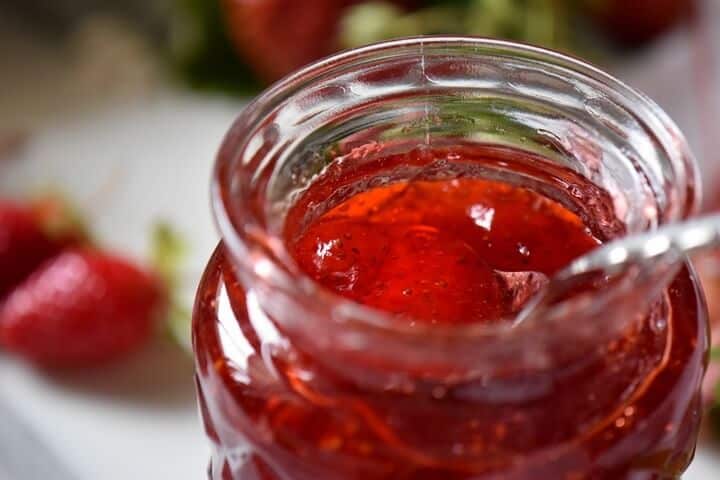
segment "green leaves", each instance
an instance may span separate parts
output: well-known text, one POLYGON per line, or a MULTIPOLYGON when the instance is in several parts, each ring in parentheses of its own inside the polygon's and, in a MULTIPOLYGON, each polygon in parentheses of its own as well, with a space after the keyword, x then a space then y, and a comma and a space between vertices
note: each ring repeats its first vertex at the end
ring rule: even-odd
POLYGON ((167 331, 171 338, 189 353, 191 350, 191 310, 183 304, 184 299, 180 293, 182 285, 181 268, 187 256, 188 250, 187 244, 175 230, 168 223, 160 222, 154 228, 152 238, 152 250, 151 254, 154 267, 162 278, 167 290, 168 302, 167 331))
POLYGON ((179 267, 186 257, 187 249, 185 242, 180 236, 168 223, 160 222, 154 227, 152 241, 152 258, 154 266, 169 288, 176 288, 179 282, 179 267))
POLYGON ((550 0, 447 0, 427 2, 419 9, 407 12, 388 1, 371 1, 359 4, 349 10, 341 24, 341 43, 347 47, 354 47, 395 37, 434 34, 463 34, 517 40, 554 48, 568 49, 569 41, 570 10, 564 1, 550 0))
POLYGON ((259 84, 248 67, 241 61, 230 43, 222 17, 220 2, 216 0, 172 0, 169 15, 168 52, 171 63, 178 75, 193 88, 242 95, 256 93, 259 89, 259 84))
POLYGON ((387 2, 372 1, 366 3, 362 3, 351 9, 341 21, 340 36, 340 44, 346 47, 353 47, 372 43, 382 39, 391 38, 395 36, 403 36, 401 31, 408 35, 417 35, 423 27, 416 23, 397 6, 387 2))
MULTIPOLYGON (((720 437, 720 382, 714 387, 713 398, 713 404, 708 414, 708 418, 712 430, 719 439, 720 437)), ((716 346, 711 349, 710 356, 711 362, 720 362, 720 346, 716 346)))
POLYGON ((712 348, 710 354, 711 361, 720 361, 720 346, 715 346, 717 347, 712 348))

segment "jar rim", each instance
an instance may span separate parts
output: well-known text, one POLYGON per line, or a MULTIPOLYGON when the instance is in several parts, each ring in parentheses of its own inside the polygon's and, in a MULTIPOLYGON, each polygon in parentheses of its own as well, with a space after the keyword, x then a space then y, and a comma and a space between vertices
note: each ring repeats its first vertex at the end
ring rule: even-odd
POLYGON ((217 157, 211 193, 215 218, 227 250, 233 259, 248 268, 255 280, 269 284, 297 299, 311 299, 316 308, 324 309, 355 335, 380 335, 383 339, 394 338, 407 346, 407 339, 426 339, 431 334, 437 347, 447 353, 449 346, 459 342, 468 343, 480 337, 506 335, 512 327, 507 321, 496 324, 440 326, 431 325, 410 327, 394 320, 390 314, 360 304, 324 288, 304 275, 290 275, 274 253, 285 248, 262 227, 253 209, 239 201, 236 171, 241 164, 241 153, 250 147, 250 133, 256 125, 261 124, 273 107, 319 78, 337 69, 407 48, 467 47, 496 56, 539 62, 548 67, 564 69, 599 83, 623 97, 631 108, 647 125, 648 130, 660 143, 678 175, 677 183, 687 186, 678 192, 681 211, 668 220, 678 220, 693 213, 699 203, 699 189, 698 172, 688 145, 679 129, 661 108, 645 95, 591 64, 566 54, 534 46, 500 40, 459 36, 425 36, 392 40, 341 52, 311 64, 275 83, 246 106, 225 137, 217 157))

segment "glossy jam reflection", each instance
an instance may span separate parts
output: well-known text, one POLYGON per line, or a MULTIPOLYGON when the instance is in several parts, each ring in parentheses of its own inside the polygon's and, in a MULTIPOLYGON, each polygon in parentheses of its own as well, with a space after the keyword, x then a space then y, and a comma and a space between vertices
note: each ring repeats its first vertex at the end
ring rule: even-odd
MULTIPOLYGON (((327 359, 315 358, 287 339, 259 309, 255 294, 241 285, 221 245, 210 263, 200 289, 195 316, 194 334, 202 415, 215 448, 210 477, 214 480, 429 480, 492 479, 633 480, 678 478, 691 459, 699 422, 699 387, 706 345, 705 321, 693 275, 685 269, 666 292, 666 299, 645 322, 628 328, 624 335, 588 353, 577 366, 558 373, 511 380, 480 379, 448 385, 426 380, 383 388, 363 388, 346 376, 337 376, 326 368, 327 359)), ((288 212, 283 232, 286 245, 302 270, 325 287, 351 299, 395 314, 398 322, 469 323, 495 321, 510 309, 508 291, 495 271, 536 271, 551 274, 596 245, 601 235, 588 226, 593 219, 583 219, 559 203, 536 192, 501 181, 466 177, 408 180, 361 189, 321 209, 322 201, 349 179, 330 171, 321 176, 288 212)), ((413 163, 412 152, 406 158, 378 159, 377 168, 399 161, 413 163)), ((453 154, 452 161, 487 162, 483 156, 464 157, 453 154)), ((362 175, 370 178, 378 172, 368 169, 362 175)))
MULTIPOLYGON (((511 291, 497 272, 522 272, 533 271, 551 275, 578 256, 590 250, 598 243, 578 217, 557 203, 527 189, 495 181, 467 178, 445 180, 400 182, 374 188, 351 197, 312 222, 299 237, 287 239, 292 254, 302 269, 319 283, 340 294, 372 307, 391 312, 401 318, 438 323, 471 323, 496 320, 512 312, 511 291)), ((292 210, 289 221, 293 222, 297 212, 292 210)))

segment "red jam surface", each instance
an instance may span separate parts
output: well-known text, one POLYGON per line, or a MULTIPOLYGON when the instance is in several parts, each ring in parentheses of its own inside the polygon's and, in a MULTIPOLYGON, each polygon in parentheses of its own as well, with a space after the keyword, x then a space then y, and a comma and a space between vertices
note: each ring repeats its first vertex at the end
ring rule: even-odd
POLYGON ((551 275, 576 258, 599 244, 578 217, 558 203, 529 190, 500 182, 469 178, 444 180, 400 182, 359 193, 338 205, 311 223, 297 240, 288 239, 292 254, 302 269, 319 283, 338 293, 370 306, 393 313, 402 318, 438 323, 473 323, 498 319, 511 312, 511 302, 498 271, 511 272, 536 271, 551 275))
MULTIPOLYGON (((704 367, 706 322, 693 275, 685 269, 666 292, 666 303, 651 317, 589 353, 574 369, 515 380, 476 379, 449 385, 420 380, 406 388, 364 388, 324 367, 330 359, 313 357, 290 341, 278 342, 279 331, 271 327, 277 348, 268 348, 268 320, 256 315, 221 246, 211 261, 199 291, 194 328, 198 383, 203 417, 215 450, 210 472, 212 480, 478 480, 485 479, 634 480, 678 478, 691 459, 699 423, 699 386, 704 367)), ((358 302, 394 314, 397 321, 436 324, 463 324, 495 321, 511 310, 512 299, 498 272, 541 272, 549 276, 599 243, 598 238, 581 216, 539 192, 501 181, 470 177, 406 180, 375 185, 368 181, 325 208, 320 206, 339 189, 375 175, 383 168, 401 162, 413 164, 417 152, 380 159, 351 179, 331 169, 317 179, 288 212, 284 228, 285 245, 302 271, 322 286, 358 302)), ((496 152, 478 151, 469 156, 435 151, 452 162, 482 165, 496 163, 496 152)), ((518 169, 534 160, 519 152, 504 152, 503 162, 518 160, 518 169)))

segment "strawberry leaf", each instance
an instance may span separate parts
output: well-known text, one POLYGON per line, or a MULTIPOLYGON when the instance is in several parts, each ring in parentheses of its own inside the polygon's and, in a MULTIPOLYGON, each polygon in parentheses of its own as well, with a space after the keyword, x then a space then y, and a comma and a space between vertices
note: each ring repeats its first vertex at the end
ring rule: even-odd
POLYGON ((44 232, 51 238, 61 243, 84 244, 92 244, 92 236, 83 215, 70 199, 68 195, 59 190, 52 188, 44 191, 31 200, 30 206, 37 221, 44 232))
POLYGON ((167 322, 167 331, 171 339, 181 347, 185 352, 192 353, 192 348, 191 321, 192 315, 189 309, 175 300, 170 306, 167 322))
POLYGON ((557 48, 567 49, 571 42, 569 29, 571 9, 563 2, 554 0, 467 0, 426 2, 419 8, 408 11, 397 6, 395 2, 374 0, 358 4, 348 9, 340 25, 340 41, 344 47, 355 47, 369 43, 396 37, 435 34, 459 34, 511 39, 557 48))
POLYGON ((152 259, 155 267, 158 272, 163 278, 169 288, 175 288, 179 282, 179 273, 180 267, 186 257, 187 249, 186 243, 174 229, 168 224, 164 222, 159 222, 155 227, 153 232, 152 247, 152 259))
POLYGON ((716 346, 711 349, 710 356, 711 361, 720 361, 720 346, 716 346))
POLYGON ((709 413, 708 417, 710 424, 711 429, 716 436, 720 437, 720 405, 716 405, 712 407, 709 413))
POLYGON ((168 25, 167 56, 181 79, 194 88, 200 90, 215 91, 242 96, 255 93, 260 90, 260 85, 248 67, 238 57, 230 42, 225 26, 220 2, 216 0, 173 0, 168 13, 168 25))
POLYGON ((181 271, 187 256, 188 247, 181 235, 166 222, 160 222, 154 227, 152 243, 152 257, 155 268, 165 283, 168 293, 168 300, 169 304, 166 322, 166 330, 171 339, 188 352, 192 351, 191 342, 191 313, 180 293, 182 284, 181 271))
MULTIPOLYGON (((712 430, 719 439, 720 437, 720 383, 718 383, 715 388, 714 397, 714 403, 711 408, 708 414, 708 418, 710 422, 710 425, 712 430)), ((717 348, 716 351, 717 354, 717 348)))

